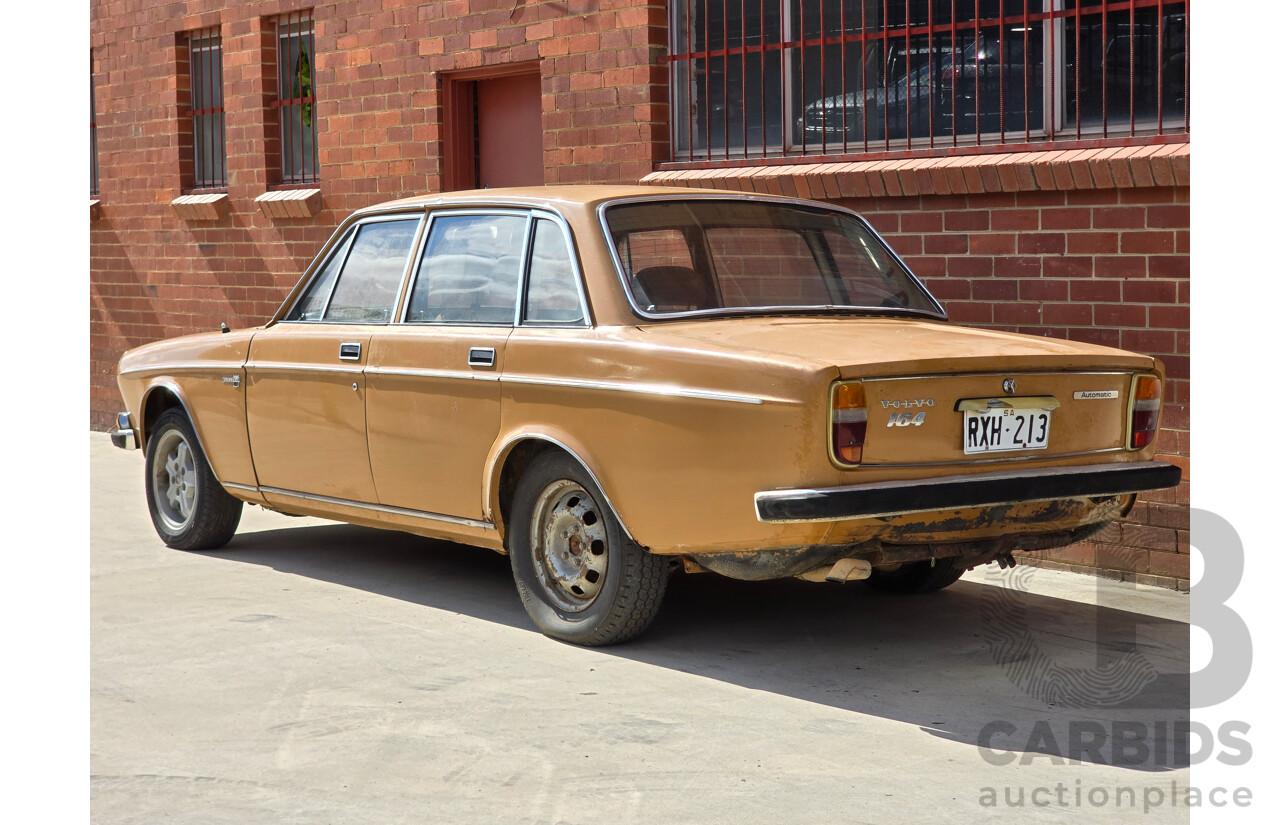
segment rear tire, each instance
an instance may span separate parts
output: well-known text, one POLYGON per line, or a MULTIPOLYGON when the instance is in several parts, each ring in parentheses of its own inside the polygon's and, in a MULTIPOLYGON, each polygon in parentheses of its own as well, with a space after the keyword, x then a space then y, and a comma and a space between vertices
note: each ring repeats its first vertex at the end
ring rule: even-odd
POLYGON ((664 595, 670 567, 668 560, 646 552, 625 533, 608 503, 588 473, 568 455, 550 451, 533 460, 518 483, 512 503, 507 545, 515 582, 526 611, 540 631, 551 637, 589 647, 616 644, 636 637, 647 628, 656 615, 664 595))
POLYGON ((950 557, 929 561, 905 563, 893 571, 873 570, 871 576, 866 580, 869 585, 879 590, 897 594, 921 594, 935 592, 955 583, 968 570, 959 557, 950 557))
POLYGON ((145 485, 148 504, 153 524, 162 541, 169 547, 184 550, 214 549, 225 545, 235 534, 244 504, 226 492, 215 477, 187 416, 181 409, 173 408, 159 416, 147 437, 145 485))

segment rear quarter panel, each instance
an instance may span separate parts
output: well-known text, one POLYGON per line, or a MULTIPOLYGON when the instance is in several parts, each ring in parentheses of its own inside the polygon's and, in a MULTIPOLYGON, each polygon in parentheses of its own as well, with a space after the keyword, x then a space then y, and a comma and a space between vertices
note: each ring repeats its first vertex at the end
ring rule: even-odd
POLYGON ((826 533, 826 525, 760 523, 754 515, 753 494, 785 482, 799 486, 829 482, 833 470, 825 456, 826 394, 836 369, 652 345, 633 329, 535 330, 521 327, 508 340, 502 384, 502 453, 521 438, 547 435, 574 451, 595 475, 623 523, 638 542, 659 553, 805 544, 826 533))

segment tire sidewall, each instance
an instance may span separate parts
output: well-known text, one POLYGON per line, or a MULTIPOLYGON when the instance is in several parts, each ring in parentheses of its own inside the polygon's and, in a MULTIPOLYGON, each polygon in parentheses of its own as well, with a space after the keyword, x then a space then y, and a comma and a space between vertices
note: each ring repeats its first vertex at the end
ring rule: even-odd
POLYGON ((148 436, 145 463, 145 488, 149 513, 155 529, 167 546, 179 549, 189 549, 194 546, 203 512, 209 506, 207 500, 213 493, 213 485, 218 484, 210 469, 206 458, 195 436, 194 430, 184 413, 175 409, 164 412, 157 420, 155 427, 148 436), (192 513, 181 530, 172 531, 160 515, 158 501, 159 491, 155 489, 155 462, 164 460, 158 453, 158 446, 169 430, 176 430, 183 438, 192 454, 197 478, 196 496, 192 513))
POLYGON ((573 460, 557 454, 546 454, 533 462, 519 484, 512 502, 512 520, 508 530, 508 550, 515 580, 522 602, 540 630, 549 636, 575 642, 589 640, 611 619, 618 602, 619 590, 628 566, 628 552, 641 552, 627 537, 597 485, 573 460), (579 485, 590 495, 604 521, 608 542, 608 561, 604 584, 595 600, 584 610, 572 613, 560 611, 547 597, 534 569, 532 523, 533 505, 546 487, 560 480, 567 480, 579 485))

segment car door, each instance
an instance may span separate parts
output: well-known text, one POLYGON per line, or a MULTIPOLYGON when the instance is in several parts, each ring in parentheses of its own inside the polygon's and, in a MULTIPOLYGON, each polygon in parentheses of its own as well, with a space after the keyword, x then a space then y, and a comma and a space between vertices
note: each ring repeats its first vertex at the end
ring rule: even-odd
POLYGON ((494 209, 444 210, 432 214, 406 299, 401 322, 373 333, 367 367, 369 456, 380 504, 452 519, 484 521, 482 494, 485 461, 500 427, 499 382, 506 343, 514 324, 531 220, 528 211, 494 209))
POLYGON ((311 283, 283 320, 254 336, 247 366, 247 416, 251 449, 258 480, 267 497, 300 494, 374 504, 378 500, 370 469, 365 415, 366 393, 364 368, 373 331, 391 321, 421 221, 421 214, 370 218, 353 226, 313 277, 311 283))

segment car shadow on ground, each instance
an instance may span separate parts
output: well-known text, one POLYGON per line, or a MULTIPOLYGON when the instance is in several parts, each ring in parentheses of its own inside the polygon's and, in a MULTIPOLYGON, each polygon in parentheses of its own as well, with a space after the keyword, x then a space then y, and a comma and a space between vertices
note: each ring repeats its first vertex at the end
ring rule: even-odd
MULTIPOLYGON (((816 584, 798 581, 738 582, 717 576, 675 574, 659 617, 639 640, 601 650, 611 655, 848 711, 909 723, 939 737, 974 746, 989 760, 1054 761, 1067 758, 1146 771, 1170 770, 1188 765, 1189 629, 1188 624, 965 580, 939 593, 914 597, 883 595, 862 583, 816 584)), ((400 533, 337 525, 241 533, 226 547, 206 555, 240 563, 249 563, 535 632, 516 595, 507 559, 495 553, 400 533)), ((854 725, 833 716, 832 725, 854 725)))

